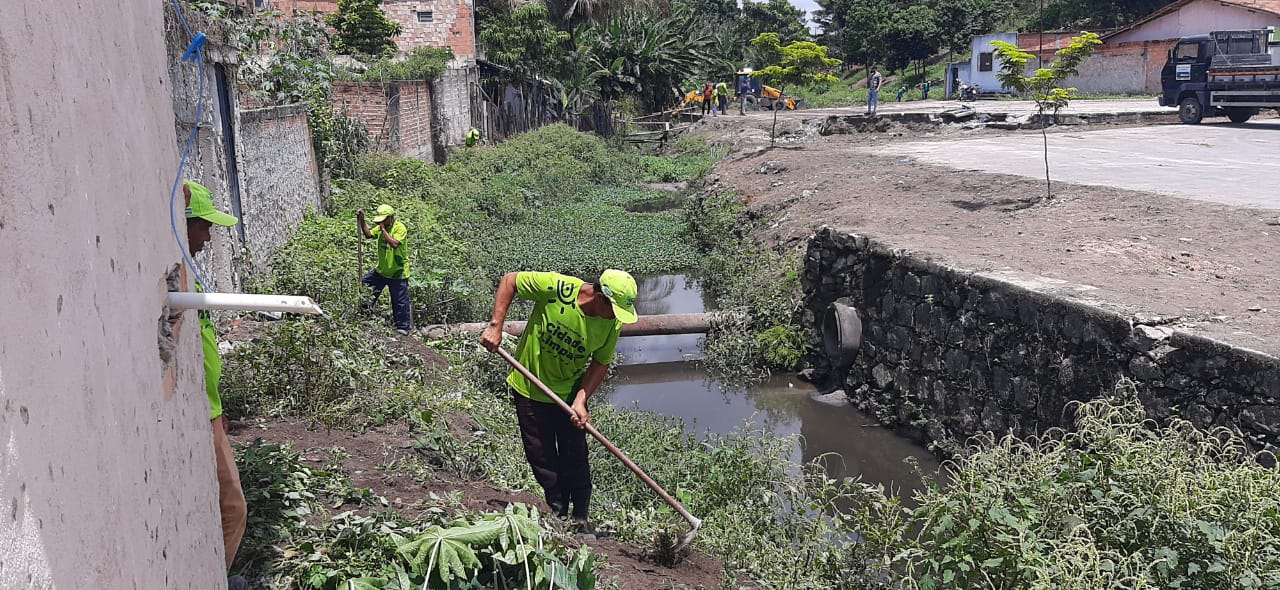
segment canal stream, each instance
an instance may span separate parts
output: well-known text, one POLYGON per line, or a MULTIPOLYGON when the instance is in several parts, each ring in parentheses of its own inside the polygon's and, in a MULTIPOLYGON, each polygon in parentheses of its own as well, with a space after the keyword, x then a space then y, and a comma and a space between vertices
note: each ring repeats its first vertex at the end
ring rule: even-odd
MULTIPOLYGON (((935 472, 939 463, 926 449, 877 425, 874 420, 849 407, 835 407, 809 398, 815 387, 789 374, 776 375, 765 382, 746 388, 725 384, 709 376, 692 362, 701 356, 701 335, 623 337, 617 346, 624 359, 606 397, 613 406, 636 408, 682 419, 687 430, 701 436, 708 432, 727 434, 737 429, 764 430, 779 436, 800 435, 791 458, 796 464, 823 456, 823 463, 830 477, 861 476, 867 483, 879 484, 907 498, 921 484, 904 460, 913 456, 927 473, 935 472)), ((637 309, 641 315, 702 312, 714 308, 714 302, 705 300, 697 286, 683 276, 661 276, 640 280, 637 309)))

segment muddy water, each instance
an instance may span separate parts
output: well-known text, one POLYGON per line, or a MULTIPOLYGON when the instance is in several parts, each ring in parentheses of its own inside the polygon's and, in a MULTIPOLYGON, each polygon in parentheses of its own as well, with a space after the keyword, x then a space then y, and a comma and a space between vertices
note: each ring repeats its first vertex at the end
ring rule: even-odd
MULTIPOLYGON (((690 362, 701 355, 701 335, 624 337, 617 348, 625 357, 606 399, 616 407, 633 407, 683 419, 687 429, 700 435, 710 432, 726 434, 738 429, 766 430, 780 436, 801 435, 791 457, 797 463, 820 457, 831 477, 860 476, 869 483, 878 483, 907 496, 919 486, 919 480, 903 460, 913 456, 928 473, 936 470, 937 462, 927 450, 876 425, 873 420, 848 407, 834 407, 812 400, 813 386, 790 375, 776 375, 767 382, 748 388, 728 386, 710 377, 690 362)), ((642 314, 691 313, 713 309, 713 302, 705 300, 696 286, 678 275, 643 279, 639 286, 638 311, 642 314)))

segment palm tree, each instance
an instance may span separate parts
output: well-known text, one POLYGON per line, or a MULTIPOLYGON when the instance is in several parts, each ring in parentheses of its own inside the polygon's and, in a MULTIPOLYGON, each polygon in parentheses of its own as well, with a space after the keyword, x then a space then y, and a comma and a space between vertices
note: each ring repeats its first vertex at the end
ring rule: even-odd
POLYGON ((670 10, 669 3, 665 0, 489 0, 491 5, 499 8, 512 9, 533 2, 537 2, 543 4, 556 22, 562 29, 571 31, 579 25, 589 22, 599 24, 609 16, 627 8, 670 10))

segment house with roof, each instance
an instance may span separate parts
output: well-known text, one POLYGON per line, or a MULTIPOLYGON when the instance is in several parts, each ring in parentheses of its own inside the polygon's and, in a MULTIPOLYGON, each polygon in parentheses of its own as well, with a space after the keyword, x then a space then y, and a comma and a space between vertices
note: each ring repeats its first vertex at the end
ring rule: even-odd
MULTIPOLYGON (((1183 37, 1223 30, 1260 29, 1280 25, 1280 0, 1178 0, 1124 27, 1106 31, 1096 31, 1104 42, 1081 66, 1078 76, 1068 82, 1082 93, 1135 94, 1155 94, 1160 92, 1160 74, 1170 49, 1183 37)), ((953 65, 947 73, 947 90, 953 89, 952 80, 976 81, 984 92, 997 91, 1000 87, 993 77, 1000 65, 994 62, 993 39, 1008 40, 1012 33, 974 36, 971 42, 973 59, 953 65)), ((1018 46, 1045 61, 1052 60, 1056 51, 1066 46, 1077 32, 1016 33, 1018 46)))

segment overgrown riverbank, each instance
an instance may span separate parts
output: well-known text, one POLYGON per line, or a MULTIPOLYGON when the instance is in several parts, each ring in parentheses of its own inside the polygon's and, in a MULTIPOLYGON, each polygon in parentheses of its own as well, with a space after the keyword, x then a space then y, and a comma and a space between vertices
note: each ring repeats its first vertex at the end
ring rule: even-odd
MULTIPOLYGON (((377 468, 420 481, 479 479, 526 498, 536 487, 522 458, 514 419, 500 383, 507 370, 498 358, 479 350, 472 336, 428 342, 395 338, 381 310, 372 318, 358 312, 360 259, 352 211, 389 201, 411 230, 412 297, 418 324, 486 319, 496 276, 513 269, 550 269, 586 276, 612 265, 643 274, 692 271, 732 314, 709 344, 711 369, 741 375, 796 363, 803 340, 794 326, 798 300, 795 253, 762 247, 752 238, 757 225, 733 193, 701 192, 681 200, 682 209, 640 213, 671 197, 642 187, 642 182, 696 182, 723 153, 701 141, 687 140, 663 157, 622 153, 595 138, 553 126, 499 146, 464 152, 443 167, 378 155, 363 157, 352 180, 343 181, 327 213, 313 215, 275 261, 275 274, 261 279, 263 290, 316 296, 329 312, 328 317, 257 324, 228 357, 223 385, 228 413, 235 418, 288 420, 355 432, 397 427, 406 448, 377 468)), ((1040 442, 982 440, 949 466, 951 485, 931 485, 911 511, 883 491, 854 481, 832 482, 814 465, 788 469, 789 443, 755 431, 697 441, 668 417, 596 406, 592 421, 706 523, 694 547, 723 561, 725 588, 753 580, 767 588, 1099 588, 1252 588, 1280 586, 1280 510, 1272 493, 1280 484, 1276 470, 1258 467, 1227 433, 1202 434, 1184 426, 1151 430, 1124 395, 1080 408, 1079 433, 1050 435, 1040 442)), ((406 508, 367 492, 332 470, 309 467, 291 450, 249 445, 240 451, 253 522, 237 567, 270 587, 307 588, 592 588, 615 584, 594 578, 595 558, 553 523, 520 507, 477 511, 445 498, 406 508)), ((599 529, 657 561, 665 561, 683 524, 620 464, 592 445, 597 494, 592 513, 599 529)))

